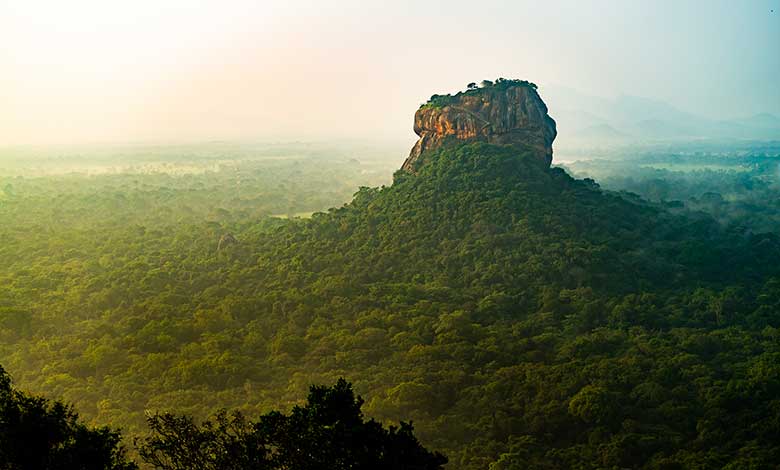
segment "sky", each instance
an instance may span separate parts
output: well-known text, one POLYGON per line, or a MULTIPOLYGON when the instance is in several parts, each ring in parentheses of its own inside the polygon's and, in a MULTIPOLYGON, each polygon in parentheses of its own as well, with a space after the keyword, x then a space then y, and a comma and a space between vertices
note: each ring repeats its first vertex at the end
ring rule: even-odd
POLYGON ((538 84, 543 98, 546 88, 565 87, 608 98, 626 94, 666 101, 683 110, 714 119, 744 117, 764 112, 780 114, 780 0, 685 0, 513 1, 231 0, 0 0, 0 145, 73 144, 234 140, 412 139, 413 111, 432 94, 461 91, 469 82, 498 77, 527 79, 538 84))

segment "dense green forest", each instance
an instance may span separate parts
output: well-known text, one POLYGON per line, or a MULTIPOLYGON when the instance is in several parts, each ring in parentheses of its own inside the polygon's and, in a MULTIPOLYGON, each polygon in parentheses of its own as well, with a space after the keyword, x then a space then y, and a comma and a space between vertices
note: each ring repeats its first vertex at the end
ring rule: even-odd
POLYGON ((287 158, 274 163, 241 160, 206 171, 7 176, 0 178, 0 360, 20 388, 71 403, 91 425, 110 425, 132 438, 148 434, 147 412, 170 412, 205 419, 226 407, 252 419, 300 404, 310 385, 347 377, 364 398, 363 413, 383 424, 411 420, 422 445, 448 455, 450 469, 645 468, 772 469, 780 459, 780 253, 777 163, 772 157, 739 156, 739 165, 673 160, 675 168, 660 168, 659 161, 570 165, 570 173, 597 179, 574 179, 562 168, 543 168, 511 147, 470 144, 429 153, 418 174, 396 173, 392 185, 379 187, 359 161, 297 166, 287 158), (306 219, 269 217, 313 212, 340 205, 306 219), (217 250, 219 239, 230 233, 238 242, 217 250), (344 191, 365 184, 348 204, 344 191))
MULTIPOLYGON (((235 469, 280 470, 293 468, 303 470, 369 468, 380 470, 416 469, 423 470, 440 470, 447 459, 442 454, 426 450, 414 436, 412 424, 404 422, 386 429, 373 419, 366 421, 361 410, 363 398, 355 395, 350 384, 342 378, 333 386, 311 386, 305 406, 295 406, 289 415, 274 410, 253 421, 237 411, 220 410, 216 415, 199 423, 189 416, 179 416, 169 413, 149 413, 146 419, 152 433, 134 442, 142 462, 158 470, 214 470, 235 469)), ((7 374, 0 367, 0 470, 137 470, 138 466, 128 455, 119 432, 106 426, 91 428, 83 423, 70 405, 14 389, 7 374)))
POLYGON ((606 189, 636 193, 647 200, 663 203, 667 209, 704 212, 726 225, 743 228, 755 232, 780 232, 780 166, 776 155, 780 153, 780 148, 774 148, 774 155, 766 150, 740 155, 725 155, 709 152, 684 153, 676 152, 653 153, 629 160, 596 160, 575 162, 566 166, 575 176, 595 178, 606 189))

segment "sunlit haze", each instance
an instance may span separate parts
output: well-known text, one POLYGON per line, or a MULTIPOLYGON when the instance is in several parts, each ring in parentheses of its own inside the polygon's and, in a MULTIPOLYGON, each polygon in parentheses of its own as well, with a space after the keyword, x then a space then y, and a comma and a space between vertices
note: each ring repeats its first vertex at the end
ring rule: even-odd
POLYGON ((637 469, 757 470, 780 468, 780 65, 780 0, 0 0, 0 469, 161 470, 383 469, 388 470, 637 469))
POLYGON ((665 101, 684 111, 714 119, 738 118, 762 112, 780 114, 780 1, 602 1, 598 2, 466 1, 250 1, 138 0, 130 2, 86 0, 61 1, 0 0, 0 146, 24 144, 197 141, 241 139, 355 139, 412 140, 411 122, 414 109, 432 94, 461 90, 468 82, 501 76, 528 79, 540 85, 540 93, 568 87, 589 95, 611 98, 625 94, 665 101))

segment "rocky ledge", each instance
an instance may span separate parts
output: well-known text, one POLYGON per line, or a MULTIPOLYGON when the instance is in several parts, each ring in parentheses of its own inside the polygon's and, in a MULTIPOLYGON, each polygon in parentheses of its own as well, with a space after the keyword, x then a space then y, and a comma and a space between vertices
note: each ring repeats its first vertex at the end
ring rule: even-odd
POLYGON ((481 85, 469 84, 468 90, 454 95, 435 95, 415 113, 414 130, 419 138, 402 167, 406 171, 414 172, 422 155, 426 152, 440 147, 448 141, 481 141, 490 143, 515 145, 529 152, 548 167, 552 160, 552 144, 557 134, 555 121, 548 115, 548 109, 537 92, 535 84, 526 81, 499 79, 495 82, 483 81, 481 85))

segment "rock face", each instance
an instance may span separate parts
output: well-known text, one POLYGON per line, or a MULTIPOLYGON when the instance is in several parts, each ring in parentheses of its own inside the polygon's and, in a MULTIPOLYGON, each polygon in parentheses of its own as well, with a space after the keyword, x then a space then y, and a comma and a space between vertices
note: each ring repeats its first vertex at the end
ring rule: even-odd
POLYGON ((438 148, 446 141, 481 141, 498 144, 513 144, 528 150, 545 165, 549 166, 552 160, 552 143, 557 134, 555 122, 548 114, 548 110, 533 85, 525 84, 491 85, 450 96, 436 98, 421 107, 415 114, 414 129, 419 138, 402 167, 406 171, 414 172, 421 155, 427 151, 438 148))
POLYGON ((230 233, 226 233, 221 236, 218 242, 217 251, 222 250, 228 246, 237 244, 238 240, 230 233))

